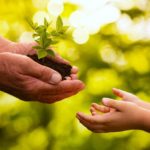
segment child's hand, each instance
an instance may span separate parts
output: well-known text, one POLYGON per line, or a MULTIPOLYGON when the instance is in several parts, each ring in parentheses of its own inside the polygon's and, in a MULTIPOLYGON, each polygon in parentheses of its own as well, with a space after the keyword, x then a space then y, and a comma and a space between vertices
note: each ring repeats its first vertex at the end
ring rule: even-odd
POLYGON ((150 103, 146 102, 145 102, 141 100, 136 96, 132 94, 119 89, 113 88, 113 93, 117 96, 121 98, 122 98, 123 101, 131 102, 137 104, 137 105, 142 107, 146 109, 150 109, 150 103))
POLYGON ((144 124, 144 120, 145 120, 144 116, 148 114, 149 116, 149 111, 131 102, 118 101, 106 98, 104 98, 103 101, 104 106, 96 105, 98 104, 93 104, 91 109, 92 115, 86 115, 82 113, 77 113, 77 117, 82 124, 90 130, 97 133, 111 132, 128 130, 133 129, 143 129, 144 124), (101 115, 96 112, 97 111, 105 113, 101 115), (114 108, 115 109, 111 111, 110 108, 114 108))

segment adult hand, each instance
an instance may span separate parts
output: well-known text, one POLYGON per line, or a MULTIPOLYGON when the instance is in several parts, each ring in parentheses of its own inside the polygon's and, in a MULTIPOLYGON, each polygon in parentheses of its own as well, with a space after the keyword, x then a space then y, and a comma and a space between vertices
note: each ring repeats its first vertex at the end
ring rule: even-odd
MULTIPOLYGON (((27 55, 25 56, 30 55, 34 55, 36 52, 32 47, 38 44, 34 42, 30 43, 16 43, 8 40, 1 37, 0 38, 0 51, 1 53, 4 52, 17 53, 15 54, 27 55)), ((70 80, 73 79, 71 80, 77 79, 78 68, 74 66, 72 68, 70 77, 65 77, 69 80, 70 80)), ((71 64, 68 61, 63 59, 60 55, 56 54, 55 58, 53 57, 49 57, 49 59, 53 59, 54 61, 66 64, 71 64)))
POLYGON ((0 53, 0 90, 1 90, 19 98, 26 101, 39 101, 45 103, 52 103, 74 95, 84 88, 84 84, 81 81, 77 80, 69 80, 61 81, 61 76, 55 71, 47 67, 41 65, 33 61, 33 60, 26 56, 17 54, 9 53, 5 52, 7 53, 0 53))

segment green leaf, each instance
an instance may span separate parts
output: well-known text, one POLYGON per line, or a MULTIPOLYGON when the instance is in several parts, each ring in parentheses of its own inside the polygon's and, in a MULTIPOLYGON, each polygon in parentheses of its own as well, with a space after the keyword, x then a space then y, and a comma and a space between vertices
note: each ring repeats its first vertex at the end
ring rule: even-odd
POLYGON ((47 29, 49 25, 49 24, 46 18, 44 18, 44 25, 47 29))
POLYGON ((40 59, 46 57, 48 55, 54 56, 55 55, 53 51, 50 49, 49 48, 51 45, 59 43, 58 42, 57 40, 61 39, 59 38, 64 38, 64 32, 66 32, 68 28, 67 26, 63 26, 63 22, 60 16, 57 19, 56 24, 56 28, 54 31, 52 28, 48 28, 50 24, 48 22, 45 17, 44 21, 44 25, 42 25, 34 24, 31 20, 29 23, 31 27, 32 25, 32 29, 33 28, 35 32, 34 32, 33 36, 35 40, 38 44, 39 45, 32 47, 36 50, 37 50, 39 60, 40 59), (51 31, 48 31, 49 30, 51 31))
POLYGON ((51 56, 55 56, 55 54, 53 50, 49 49, 48 48, 47 53, 51 56))
POLYGON ((44 44, 47 39, 47 37, 46 32, 43 31, 40 37, 41 41, 41 46, 44 48, 45 47, 44 44))
POLYGON ((26 20, 30 26, 31 28, 35 30, 35 29, 37 26, 37 24, 34 24, 32 20, 30 18, 26 18, 26 20))
POLYGON ((46 48, 50 46, 52 42, 52 40, 50 39, 46 39, 44 43, 44 48, 46 48))
POLYGON ((62 30, 63 26, 63 22, 60 16, 57 18, 56 27, 57 32, 60 32, 62 30))
POLYGON ((38 39, 34 40, 40 45, 41 45, 41 41, 39 37, 38 39))
POLYGON ((52 36, 59 36, 59 33, 57 31, 53 30, 51 33, 52 36))
POLYGON ((48 55, 47 51, 43 50, 38 50, 37 52, 38 56, 38 60, 39 59, 46 57, 48 55))
POLYGON ((38 32, 36 33, 41 34, 43 32, 45 31, 43 30, 46 30, 45 26, 41 25, 39 26, 35 29, 35 32, 38 32))
POLYGON ((33 46, 32 48, 37 50, 41 50, 43 48, 40 46, 33 46))
POLYGON ((34 38, 38 37, 39 35, 35 33, 31 36, 34 38))
POLYGON ((66 32, 68 30, 69 26, 63 26, 62 31, 62 32, 66 32))

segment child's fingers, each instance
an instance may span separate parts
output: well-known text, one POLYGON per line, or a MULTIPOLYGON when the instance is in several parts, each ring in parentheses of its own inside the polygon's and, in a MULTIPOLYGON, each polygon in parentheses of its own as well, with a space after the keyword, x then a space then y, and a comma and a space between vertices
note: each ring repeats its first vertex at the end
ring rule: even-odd
POLYGON ((100 131, 103 127, 103 125, 99 124, 92 123, 85 120, 79 116, 77 116, 78 119, 82 125, 83 125, 88 129, 92 131, 97 133, 100 132, 100 131))
POLYGON ((105 106, 112 108, 117 110, 122 111, 126 105, 126 102, 114 100, 114 99, 107 98, 103 98, 102 101, 105 106))
POLYGON ((101 113, 105 113, 110 112, 110 108, 105 106, 99 105, 95 103, 93 103, 92 106, 93 107, 98 111, 103 112, 101 113))
POLYGON ((89 122, 85 120, 79 116, 77 116, 77 117, 80 122, 81 123, 86 127, 91 130, 95 130, 97 126, 93 124, 92 124, 89 122))
POLYGON ((96 127, 91 124, 89 124, 85 121, 81 119, 79 119, 80 123, 88 129, 92 131, 93 132, 97 132, 98 128, 97 130, 97 127, 96 127))
POLYGON ((126 101, 131 101, 138 100, 138 97, 130 93, 119 89, 113 88, 113 93, 117 96, 124 99, 126 101))
POLYGON ((87 121, 88 122, 93 122, 93 117, 89 115, 85 115, 84 113, 79 112, 78 114, 77 112, 77 117, 87 121))
POLYGON ((92 116, 97 115, 98 115, 94 107, 92 107, 91 106, 90 111, 92 115, 92 116))
POLYGON ((100 115, 95 115, 93 116, 84 114, 84 113, 79 112, 78 114, 77 112, 77 117, 81 118, 81 119, 86 121, 87 122, 91 123, 92 124, 102 124, 106 122, 107 120, 106 119, 108 118, 105 118, 100 115))
POLYGON ((116 88, 113 88, 113 93, 117 96, 123 98, 123 97, 125 93, 122 91, 116 88))

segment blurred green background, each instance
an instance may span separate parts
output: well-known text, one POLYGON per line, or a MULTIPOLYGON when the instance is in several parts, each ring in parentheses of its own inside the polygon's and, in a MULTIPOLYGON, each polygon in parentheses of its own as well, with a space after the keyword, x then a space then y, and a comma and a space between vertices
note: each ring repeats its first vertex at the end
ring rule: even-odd
POLYGON ((115 87, 131 92, 137 95, 142 99, 146 101, 150 101, 150 12, 150 0, 0 0, 0 34, 5 37, 13 41, 22 42, 30 42, 33 40, 31 36, 32 32, 30 28, 25 21, 25 17, 33 17, 33 20, 40 24, 45 16, 50 21, 55 19, 60 14, 63 18, 65 24, 70 26, 67 38, 59 43, 55 48, 63 57, 71 61, 71 64, 76 65, 80 68, 79 78, 84 81, 86 85, 86 89, 77 95, 60 102, 50 105, 33 102, 24 102, 4 93, 0 92, 0 150, 150 150, 150 135, 142 131, 128 131, 119 133, 97 134, 93 134, 81 125, 79 123, 75 117, 77 111, 82 111, 88 113, 91 102, 100 102, 102 97, 110 97, 115 98, 112 94, 112 88, 115 87))

